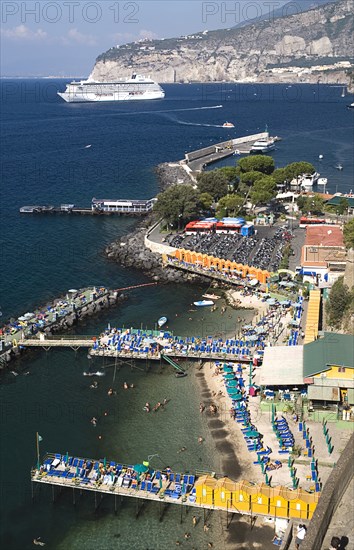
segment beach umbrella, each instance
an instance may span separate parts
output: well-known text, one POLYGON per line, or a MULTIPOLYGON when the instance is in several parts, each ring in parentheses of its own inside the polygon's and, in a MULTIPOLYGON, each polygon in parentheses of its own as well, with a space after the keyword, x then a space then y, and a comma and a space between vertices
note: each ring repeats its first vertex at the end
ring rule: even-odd
POLYGON ((230 387, 232 388, 227 388, 227 391, 230 396, 232 395, 236 395, 241 393, 239 389, 236 387, 230 387))
POLYGON ((244 330, 249 330, 253 328, 253 326, 251 325, 245 325, 241 328, 244 330))
POLYGON ((223 377, 225 380, 234 380, 234 374, 230 373, 225 374, 223 377))
POLYGON ((238 386, 239 382, 236 380, 229 380, 231 381, 227 382, 227 387, 229 388, 233 388, 238 386))
POLYGON ((80 467, 76 466, 76 470, 75 477, 78 477, 79 475, 79 468, 80 467))
POLYGON ((233 371, 233 367, 228 366, 224 366, 223 368, 223 372, 226 373, 232 373, 233 371))
POLYGON ((246 432, 245 435, 250 438, 256 438, 260 437, 260 435, 258 431, 254 430, 250 430, 246 432))
POLYGON ((159 482, 159 488, 162 489, 163 481, 162 483, 162 478, 160 475, 159 482))
POLYGON ((134 471, 140 474, 147 472, 149 468, 143 464, 137 464, 135 465, 134 466, 134 471))
POLYGON ((103 462, 104 467, 106 467, 106 462, 107 464, 106 458, 105 456, 103 462))
POLYGON ((274 305, 276 304, 276 300, 273 298, 272 298, 267 301, 268 305, 274 305))
POLYGON ((65 457, 64 458, 65 465, 66 464, 68 463, 69 454, 67 450, 65 457))
POLYGON ((241 401, 243 399, 243 395, 242 394, 238 394, 238 395, 229 396, 231 397, 233 401, 241 401))

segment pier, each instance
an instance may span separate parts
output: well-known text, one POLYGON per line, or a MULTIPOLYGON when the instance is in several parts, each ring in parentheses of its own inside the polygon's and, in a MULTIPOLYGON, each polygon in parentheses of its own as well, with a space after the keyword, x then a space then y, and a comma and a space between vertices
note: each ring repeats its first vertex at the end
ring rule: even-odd
POLYGON ((220 338, 191 336, 184 339, 169 332, 152 331, 145 331, 141 329, 127 329, 121 328, 112 335, 104 334, 99 337, 91 336, 47 337, 43 334, 38 338, 24 338, 18 342, 19 346, 25 348, 41 348, 48 351, 52 348, 69 348, 75 350, 88 347, 90 356, 97 357, 109 357, 130 360, 144 360, 159 361, 164 360, 170 364, 177 370, 184 371, 173 359, 202 360, 210 361, 217 360, 248 362, 253 358, 251 348, 258 342, 248 341, 246 337, 239 339, 228 339, 224 341, 220 338))
MULTIPOLYGON (((185 159, 179 162, 188 167, 192 172, 201 171, 206 166, 233 155, 240 155, 249 154, 254 143, 260 139, 269 138, 269 133, 267 132, 260 133, 228 140, 224 142, 218 143, 208 147, 186 153, 185 154, 185 159)), ((279 141, 280 137, 273 137, 274 141, 279 141)))
MULTIPOLYGON (((181 506, 223 511, 231 514, 257 515, 278 518, 292 518, 311 519, 319 498, 319 493, 310 493, 300 489, 293 491, 281 486, 271 487, 265 484, 255 484, 244 480, 237 482, 225 477, 218 476, 213 472, 205 472, 193 474, 173 472, 169 469, 155 470, 147 462, 135 465, 126 465, 104 458, 97 460, 69 456, 58 453, 54 454, 47 453, 43 458, 42 464, 38 459, 37 467, 31 471, 32 495, 34 499, 33 483, 52 486, 52 500, 55 501, 55 487, 73 489, 73 504, 75 504, 75 489, 93 493, 95 498, 95 508, 98 509, 97 496, 101 499, 105 495, 113 495, 116 510, 116 496, 159 502, 161 506, 165 504, 176 504, 181 506)), ((164 514, 161 509, 160 520, 164 514)))
POLYGON ((157 199, 156 198, 148 199, 99 199, 93 198, 91 202, 91 207, 78 207, 74 204, 62 204, 58 207, 50 205, 32 205, 24 206, 19 209, 19 212, 23 214, 60 214, 99 215, 145 215, 152 211, 154 205, 157 199))

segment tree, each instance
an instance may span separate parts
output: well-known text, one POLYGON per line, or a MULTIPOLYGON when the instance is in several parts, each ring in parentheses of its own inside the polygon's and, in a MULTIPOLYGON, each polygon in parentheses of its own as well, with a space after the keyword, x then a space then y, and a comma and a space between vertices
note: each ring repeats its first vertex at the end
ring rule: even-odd
POLYGON ((202 173, 197 176, 197 185, 200 193, 208 193, 217 201, 221 197, 227 194, 228 191, 229 181, 227 177, 224 173, 219 170, 215 170, 211 171, 202 173))
POLYGON ((166 220, 166 222, 175 226, 179 226, 189 220, 198 215, 199 211, 198 200, 199 202, 199 192, 191 186, 192 185, 173 185, 169 187, 162 193, 158 194, 154 209, 158 214, 160 216, 166 220))
POLYGON ((278 168, 273 171, 272 176, 277 184, 283 184, 287 179, 285 168, 278 168))
POLYGON ((329 298, 326 305, 326 309, 328 316, 328 320, 329 324, 337 328, 341 327, 342 320, 347 310, 350 306, 352 297, 347 285, 344 284, 344 278, 340 277, 333 285, 329 295, 329 298))
POLYGON ((222 217, 225 215, 230 215, 234 216, 238 213, 244 202, 244 198, 242 196, 234 194, 228 194, 220 199, 218 203, 218 217, 222 217))
POLYGON ((202 208, 206 210, 209 210, 214 201, 213 200, 213 196, 208 193, 201 193, 199 197, 199 203, 200 203, 202 208))
POLYGON ((302 195, 296 201, 300 211, 304 214, 312 213, 315 214, 319 214, 323 212, 324 208, 324 200, 320 197, 318 195, 314 195, 309 197, 302 195))
POLYGON ((284 168, 286 176, 286 178, 290 181, 295 178, 303 174, 312 174, 316 171, 315 170, 314 166, 310 163, 305 161, 301 161, 299 162, 295 162, 288 165, 284 168))
POLYGON ((273 158, 263 155, 251 155, 249 156, 238 160, 237 165, 240 169, 241 173, 253 171, 263 172, 261 173, 265 174, 270 174, 274 171, 274 167, 275 167, 273 158))
POLYGON ((254 171, 245 172, 241 174, 240 179, 241 182, 249 186, 250 186, 254 184, 256 180, 261 178, 265 175, 261 172, 257 171, 253 170, 254 171))
POLYGON ((338 215, 342 215, 348 212, 349 203, 347 199, 343 197, 341 197, 338 206, 336 207, 336 211, 338 215))
POLYGON ((256 206, 260 204, 263 204, 268 202, 275 196, 276 184, 274 180, 271 176, 263 176, 262 178, 257 180, 251 190, 250 195, 251 200, 253 205, 256 206))
POLYGON ((343 232, 344 236, 344 241, 347 248, 354 248, 354 219, 353 219, 348 222, 344 224, 343 232))
POLYGON ((228 179, 229 184, 233 184, 237 180, 238 176, 238 172, 236 167, 232 166, 227 166, 214 170, 226 176, 225 177, 228 179))

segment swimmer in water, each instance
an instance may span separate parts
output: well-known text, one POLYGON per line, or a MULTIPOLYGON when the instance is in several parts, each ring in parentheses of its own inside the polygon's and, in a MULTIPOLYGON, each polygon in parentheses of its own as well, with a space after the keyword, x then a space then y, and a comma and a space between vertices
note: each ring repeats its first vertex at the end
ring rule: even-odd
POLYGON ((108 393, 107 391, 108 396, 112 396, 113 394, 114 393, 112 388, 109 388, 108 393))
POLYGON ((97 420, 94 416, 91 420, 92 425, 93 425, 95 428, 97 424, 97 420))
POLYGON ((43 546, 46 544, 40 540, 41 538, 42 537, 38 537, 34 539, 33 540, 33 544, 41 546, 43 546))
POLYGON ((145 412, 150 412, 150 405, 147 401, 143 409, 145 412))
POLYGON ((125 390, 129 389, 129 387, 127 383, 128 382, 124 382, 123 387, 125 390))

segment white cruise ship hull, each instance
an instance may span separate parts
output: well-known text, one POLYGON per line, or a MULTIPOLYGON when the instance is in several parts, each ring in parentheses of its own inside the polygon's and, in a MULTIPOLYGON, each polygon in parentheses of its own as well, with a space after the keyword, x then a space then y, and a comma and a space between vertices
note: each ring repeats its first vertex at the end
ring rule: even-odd
POLYGON ((157 99, 163 99, 165 96, 165 94, 160 92, 145 92, 141 94, 137 94, 133 95, 126 92, 109 94, 85 93, 58 92, 58 95, 68 103, 77 102, 96 102, 119 101, 148 100, 157 99))
POLYGON ((64 92, 58 92, 58 95, 68 103, 93 102, 124 101, 163 99, 166 94, 159 84, 150 79, 140 75, 133 74, 132 77, 124 81, 109 82, 81 81, 76 82, 74 81, 68 84, 64 92))

